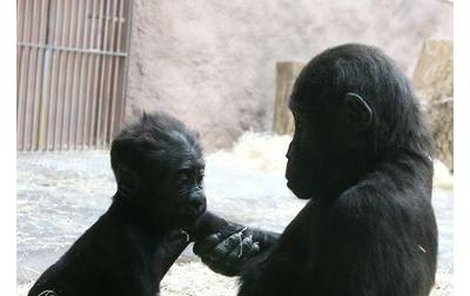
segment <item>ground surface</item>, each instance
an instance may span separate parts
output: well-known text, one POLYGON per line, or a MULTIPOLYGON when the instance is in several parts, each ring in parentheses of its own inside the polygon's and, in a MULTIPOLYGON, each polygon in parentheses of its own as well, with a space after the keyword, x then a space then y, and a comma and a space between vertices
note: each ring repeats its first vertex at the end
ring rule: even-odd
MULTIPOLYGON (((37 154, 25 153, 19 154, 17 166, 18 210, 18 255, 18 295, 23 296, 42 271, 55 261, 73 242, 86 229, 105 211, 115 190, 114 179, 110 169, 108 153, 104 152, 90 151, 86 152, 42 153, 37 154)), ((285 148, 289 140, 288 137, 271 137, 256 135, 248 135, 230 152, 222 152, 208 156, 205 184, 210 209, 229 219, 275 231, 281 231, 305 203, 297 199, 286 189, 283 174, 285 148)), ((198 258, 191 253, 191 245, 176 262, 162 282, 162 296, 201 295, 236 295, 236 278, 228 278, 215 274, 202 264, 198 258)), ((452 189, 448 176, 439 173, 443 170, 438 166, 436 170, 437 177, 433 200, 440 230, 440 250, 437 283, 432 295, 437 296, 452 295, 452 189)))

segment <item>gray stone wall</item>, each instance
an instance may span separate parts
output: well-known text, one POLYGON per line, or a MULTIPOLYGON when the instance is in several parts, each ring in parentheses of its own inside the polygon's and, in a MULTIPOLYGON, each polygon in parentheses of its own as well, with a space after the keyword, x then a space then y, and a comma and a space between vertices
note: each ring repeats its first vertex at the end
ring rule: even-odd
POLYGON ((277 61, 291 61, 306 62, 313 56, 328 47, 348 42, 359 42, 379 46, 396 59, 410 77, 423 42, 426 38, 452 39, 452 4, 437 0, 341 0, 327 1, 301 0, 243 0, 231 1, 209 0, 135 0, 131 41, 126 118, 131 119, 145 110, 162 110, 171 113, 200 130, 206 151, 227 147, 246 130, 263 131, 271 129, 273 114, 275 90, 275 67, 277 61))
POLYGON ((435 157, 439 159, 453 172, 453 42, 449 42, 437 40, 427 40, 424 44, 413 76, 413 80, 417 94, 422 101, 425 117, 435 140, 435 157))

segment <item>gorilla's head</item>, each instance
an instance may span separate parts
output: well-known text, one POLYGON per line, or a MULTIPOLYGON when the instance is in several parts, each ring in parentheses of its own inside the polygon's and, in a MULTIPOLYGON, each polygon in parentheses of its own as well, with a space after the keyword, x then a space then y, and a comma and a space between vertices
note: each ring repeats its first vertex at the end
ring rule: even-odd
POLYGON ((421 120, 417 101, 406 78, 395 63, 377 48, 356 44, 348 44, 326 50, 311 60, 302 71, 296 81, 289 105, 295 119, 295 133, 287 154, 288 162, 286 173, 289 188, 300 198, 333 198, 371 172, 389 155, 398 151, 409 150, 418 153, 431 151, 429 138, 421 120))
POLYGON ((145 114, 135 123, 125 128, 113 141, 111 151, 111 162, 118 186, 118 197, 152 215, 159 221, 183 227, 190 224, 206 210, 206 202, 203 187, 204 162, 197 134, 175 118, 163 113, 155 113, 149 115, 145 114))

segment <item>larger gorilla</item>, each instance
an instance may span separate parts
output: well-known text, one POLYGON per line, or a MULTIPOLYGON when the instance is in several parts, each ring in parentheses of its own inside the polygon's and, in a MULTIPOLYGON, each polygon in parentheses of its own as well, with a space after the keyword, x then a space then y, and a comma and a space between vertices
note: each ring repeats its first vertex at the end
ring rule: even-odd
POLYGON ((308 295, 321 296, 424 296, 429 294, 435 279, 437 250, 437 230, 431 199, 433 168, 431 139, 422 121, 418 102, 408 81, 393 61, 377 48, 356 44, 348 44, 326 50, 311 60, 302 71, 295 83, 289 106, 295 118, 295 132, 287 153, 288 162, 286 171, 287 185, 297 197, 310 200, 280 236, 226 221, 208 212, 199 222, 199 228, 192 232, 197 241, 193 250, 213 269, 225 275, 241 275, 240 296, 308 295))

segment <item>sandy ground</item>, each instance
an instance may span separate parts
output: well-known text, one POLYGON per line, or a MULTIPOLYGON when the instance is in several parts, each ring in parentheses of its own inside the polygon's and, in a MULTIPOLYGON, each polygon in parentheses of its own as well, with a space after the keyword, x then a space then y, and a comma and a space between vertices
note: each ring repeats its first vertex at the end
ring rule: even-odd
MULTIPOLYGON (((181 263, 174 265, 167 276, 162 283, 162 296, 177 296, 186 295, 191 296, 195 295, 222 296, 235 296, 237 289, 237 280, 233 278, 229 278, 215 274, 212 272, 200 262, 190 262, 188 263, 181 263), (198 278, 191 278, 191 274, 198 274, 198 278), (185 275, 189 276, 187 281, 181 280, 185 275)), ((452 275, 449 274, 437 273, 437 282, 430 296, 448 296, 453 295, 452 288, 452 275)))
MULTIPOLYGON (((235 296, 237 291, 237 279, 219 275, 213 272, 199 261, 189 261, 184 258, 180 258, 175 265, 173 265, 161 284, 161 296, 235 296)), ((449 296, 453 295, 452 282, 452 275, 445 273, 437 273, 436 284, 430 296, 449 296)), ((32 283, 22 285, 18 286, 18 296, 25 296, 32 283)))
MULTIPOLYGON (((81 233, 93 223, 109 205, 110 197, 115 190, 114 179, 110 170, 107 152, 84 151, 84 152, 33 154, 19 154, 17 167, 18 209, 18 275, 18 289, 17 296, 26 296, 29 288, 43 270, 55 261, 81 233)), ((208 157, 206 172, 206 193, 208 197, 210 209, 229 219, 248 225, 259 226, 267 230, 281 231, 303 206, 303 202, 295 198, 285 187, 283 173, 285 163, 284 152, 290 139, 286 137, 269 137, 247 134, 232 151, 216 153, 208 157)), ((202 264, 192 252, 190 245, 173 266, 161 284, 162 296, 204 295, 213 296, 237 295, 237 279, 225 277, 215 273, 202 264)), ((440 262, 435 285, 431 296, 452 296, 452 179, 441 164, 437 163, 434 195, 433 200, 440 230, 440 262)))

